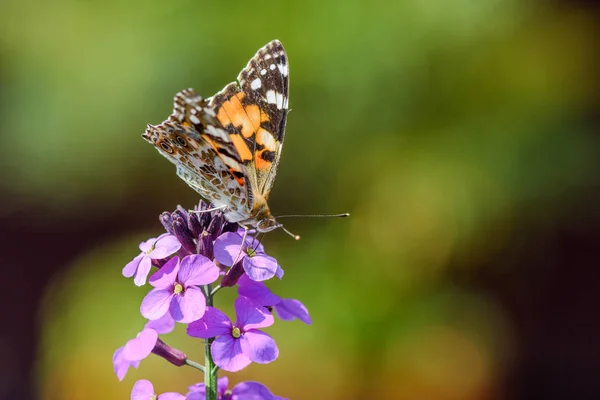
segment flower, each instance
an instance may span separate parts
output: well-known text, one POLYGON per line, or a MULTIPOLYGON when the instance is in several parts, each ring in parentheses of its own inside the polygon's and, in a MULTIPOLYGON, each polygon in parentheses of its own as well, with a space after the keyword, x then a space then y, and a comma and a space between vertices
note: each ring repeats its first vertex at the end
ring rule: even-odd
POLYGON ((242 276, 238 281, 238 294, 249 299, 254 304, 258 306, 271 307, 275 309, 277 315, 280 319, 290 321, 297 318, 303 322, 310 325, 312 321, 307 309, 299 300, 291 299, 283 299, 270 291, 263 282, 257 282, 253 281, 246 276, 242 276))
POLYGON ((128 360, 124 357, 123 353, 124 347, 120 347, 122 348, 117 349, 113 355, 113 361, 114 371, 120 381, 122 381, 126 375, 127 371, 128 371, 129 367, 137 368, 140 362, 139 360, 135 361, 128 360))
POLYGON ((172 348, 158 338, 158 333, 155 329, 149 328, 147 323, 145 328, 134 338, 128 341, 126 345, 116 350, 113 356, 113 360, 114 370, 119 380, 123 380, 130 366, 137 368, 141 361, 153 353, 163 358, 177 366, 183 366, 187 357, 184 353, 179 350, 172 348))
POLYGON ((158 339, 158 333, 154 329, 146 328, 137 334, 136 338, 129 340, 123 349, 123 357, 128 360, 135 361, 141 361, 151 354, 152 350, 156 344, 158 339))
POLYGON ((144 242, 140 243, 139 248, 142 252, 137 256, 124 267, 122 271, 123 276, 128 278, 135 275, 134 282, 137 286, 143 286, 146 282, 147 277, 150 271, 153 259, 156 260, 163 259, 178 251, 181 245, 175 236, 167 233, 156 238, 152 238, 144 242))
POLYGON ((155 320, 150 320, 145 324, 144 328, 150 328, 155 330, 159 334, 166 334, 172 332, 175 326, 175 320, 171 317, 170 313, 166 313, 163 317, 155 320))
POLYGON ((239 224, 226 221, 223 215, 222 211, 207 211, 211 207, 201 200, 199 204, 194 210, 202 212, 189 212, 179 205, 173 213, 163 212, 159 218, 163 226, 168 233, 176 236, 187 253, 192 254, 201 254, 213 260, 212 247, 213 241, 224 232, 229 232, 237 230, 239 224))
POLYGON ((212 356, 216 365, 224 370, 232 372, 238 371, 244 368, 252 362, 264 364, 274 361, 278 356, 279 352, 275 342, 269 335, 257 329, 272 325, 274 321, 273 315, 262 307, 257 307, 244 297, 238 297, 235 301, 235 308, 237 319, 235 325, 222 311, 208 306, 206 312, 202 318, 189 324, 187 330, 189 336, 207 339, 217 336, 211 346, 212 356))
POLYGON ((202 317, 206 307, 206 300, 201 290, 195 285, 206 285, 215 281, 219 276, 219 269, 207 258, 201 255, 188 255, 179 263, 179 257, 173 257, 158 271, 151 276, 150 283, 155 288, 148 293, 142 302, 140 310, 142 315, 149 320, 155 320, 161 318, 168 312, 176 322, 188 323, 202 317))
POLYGON ((266 254, 261 243, 253 237, 247 236, 244 244, 242 246, 242 237, 239 233, 227 232, 218 237, 214 244, 214 255, 218 262, 229 267, 233 266, 236 262, 241 261, 245 272, 253 281, 263 281, 276 276, 281 279, 283 275, 283 271, 274 258, 266 254))
POLYGON ((164 393, 157 396, 154 392, 153 384, 149 381, 144 379, 136 382, 132 390, 131 395, 131 400, 149 400, 153 399, 164 400, 184 400, 187 398, 183 395, 178 393, 172 392, 164 393))
MULTIPOLYGON (((188 386, 189 391, 186 396, 187 400, 206 400, 206 389, 204 383, 198 383, 189 387, 188 386)), ((223 377, 218 379, 217 384, 217 396, 218 400, 229 400, 231 396, 226 393, 228 386, 228 377, 223 377)))
MULTIPOLYGON (((217 396, 218 400, 286 400, 283 398, 272 394, 267 387, 257 382, 250 381, 237 384, 230 392, 227 391, 228 383, 228 377, 223 377, 218 379, 217 387, 218 386, 217 396)), ((204 383, 199 383, 187 388, 191 391, 186 395, 187 400, 205 400, 206 396, 206 392, 204 383)))

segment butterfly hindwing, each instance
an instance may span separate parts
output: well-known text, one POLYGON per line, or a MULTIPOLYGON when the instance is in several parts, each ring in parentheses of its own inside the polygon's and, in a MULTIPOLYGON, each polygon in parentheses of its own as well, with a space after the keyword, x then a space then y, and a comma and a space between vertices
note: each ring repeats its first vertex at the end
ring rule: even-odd
POLYGON ((235 211, 239 208, 242 213, 247 214, 252 207, 251 195, 245 176, 245 169, 228 134, 219 124, 214 113, 205 100, 200 97, 193 89, 185 89, 175 96, 173 114, 161 124, 155 127, 150 125, 142 137, 155 145, 159 152, 177 166, 177 175, 191 187, 216 206, 224 205, 231 209, 230 204, 236 205, 235 211))

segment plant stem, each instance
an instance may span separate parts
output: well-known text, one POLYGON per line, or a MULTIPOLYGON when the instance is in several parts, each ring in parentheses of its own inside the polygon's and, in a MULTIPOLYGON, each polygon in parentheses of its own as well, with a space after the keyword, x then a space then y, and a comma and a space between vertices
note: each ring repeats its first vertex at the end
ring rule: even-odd
POLYGON ((205 370, 204 366, 192 360, 188 359, 186 359, 185 362, 185 364, 189 366, 197 369, 203 372, 204 374, 205 370))
MULTIPOLYGON (((217 400, 217 369, 212 358, 211 349, 211 345, 214 339, 213 337, 205 341, 205 362, 204 366, 205 368, 204 379, 206 394, 206 400, 217 400)), ((212 285, 205 285, 205 289, 207 306, 213 306, 213 300, 212 285)))

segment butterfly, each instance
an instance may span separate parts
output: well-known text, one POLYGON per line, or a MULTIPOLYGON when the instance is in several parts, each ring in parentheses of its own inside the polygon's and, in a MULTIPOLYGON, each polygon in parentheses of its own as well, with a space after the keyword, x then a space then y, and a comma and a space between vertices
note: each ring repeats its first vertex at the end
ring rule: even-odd
POLYGON ((273 40, 259 50, 237 77, 236 81, 228 84, 220 92, 209 98, 203 98, 192 89, 185 89, 175 95, 173 112, 165 121, 156 126, 149 125, 142 137, 153 145, 159 152, 176 166, 177 175, 217 209, 223 210, 224 216, 229 222, 234 222, 245 228, 252 227, 259 232, 268 232, 282 227, 271 214, 267 201, 275 179, 283 144, 288 109, 289 77, 288 59, 285 50, 279 41, 273 40))

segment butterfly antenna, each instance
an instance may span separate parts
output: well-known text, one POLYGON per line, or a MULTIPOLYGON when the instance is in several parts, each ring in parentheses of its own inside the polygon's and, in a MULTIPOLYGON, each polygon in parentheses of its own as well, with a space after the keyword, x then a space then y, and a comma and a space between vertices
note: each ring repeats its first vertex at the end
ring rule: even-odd
POLYGON ((351 215, 348 213, 342 213, 340 214, 333 214, 313 215, 284 215, 275 217, 276 219, 283 218, 288 218, 292 217, 297 218, 312 218, 333 217, 347 217, 351 215))
POLYGON ((300 238, 300 236, 298 235, 296 235, 287 230, 283 225, 278 226, 286 233, 290 236, 294 238, 295 240, 299 240, 300 238))

